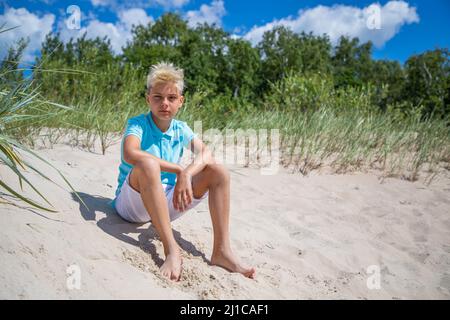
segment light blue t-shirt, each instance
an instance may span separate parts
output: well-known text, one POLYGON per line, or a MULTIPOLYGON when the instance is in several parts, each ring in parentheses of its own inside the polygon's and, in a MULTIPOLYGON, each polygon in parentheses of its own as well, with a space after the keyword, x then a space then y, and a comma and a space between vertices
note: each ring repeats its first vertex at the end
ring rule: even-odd
MULTIPOLYGON (((127 125, 121 144, 121 163, 119 167, 118 186, 115 193, 115 198, 111 204, 115 209, 115 202, 119 194, 126 177, 133 167, 130 163, 125 162, 123 154, 123 147, 125 139, 128 135, 133 135, 139 138, 141 142, 140 146, 142 150, 147 152, 163 160, 174 163, 179 163, 184 150, 195 136, 193 132, 186 123, 175 119, 171 119, 171 124, 166 132, 161 131, 154 122, 150 112, 129 119, 127 125)), ((165 184, 176 185, 176 174, 168 172, 161 171, 161 182, 165 184)))

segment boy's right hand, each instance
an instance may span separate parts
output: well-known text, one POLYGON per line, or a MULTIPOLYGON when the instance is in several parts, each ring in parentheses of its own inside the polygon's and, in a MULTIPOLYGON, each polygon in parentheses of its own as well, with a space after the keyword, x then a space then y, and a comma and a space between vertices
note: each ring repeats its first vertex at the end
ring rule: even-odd
POLYGON ((173 204, 175 209, 182 212, 186 210, 186 209, 192 202, 193 196, 192 183, 192 179, 191 175, 184 171, 181 171, 177 176, 177 180, 174 191, 173 200, 173 204))

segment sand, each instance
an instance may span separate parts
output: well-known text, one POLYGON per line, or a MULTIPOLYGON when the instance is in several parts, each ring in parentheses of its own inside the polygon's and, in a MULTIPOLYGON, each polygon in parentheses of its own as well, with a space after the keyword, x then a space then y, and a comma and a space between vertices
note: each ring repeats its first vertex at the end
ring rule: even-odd
MULTIPOLYGON (((0 299, 450 299, 450 176, 446 173, 439 175, 430 185, 393 178, 381 180, 376 172, 339 175, 322 173, 306 176, 290 173, 288 169, 280 169, 276 175, 263 176, 258 169, 239 166, 228 166, 231 174, 231 230, 232 246, 241 259, 257 269, 257 278, 252 280, 208 264, 212 248, 212 229, 206 200, 172 224, 176 238, 183 249, 184 268, 180 282, 175 283, 160 276, 159 267, 163 261, 162 246, 150 224, 130 224, 119 218, 107 203, 114 197, 120 154, 120 144, 115 143, 102 155, 65 144, 57 144, 52 148, 36 149, 37 153, 49 159, 69 180, 90 209, 84 208, 56 172, 35 160, 30 160, 58 184, 44 181, 31 171, 27 174, 59 212, 50 213, 34 209, 7 196, 2 197, 16 205, 0 203, 0 299)), ((18 188, 17 178, 4 167, 0 165, 0 176, 3 181, 18 188)), ((26 187, 24 193, 39 199, 26 187)))

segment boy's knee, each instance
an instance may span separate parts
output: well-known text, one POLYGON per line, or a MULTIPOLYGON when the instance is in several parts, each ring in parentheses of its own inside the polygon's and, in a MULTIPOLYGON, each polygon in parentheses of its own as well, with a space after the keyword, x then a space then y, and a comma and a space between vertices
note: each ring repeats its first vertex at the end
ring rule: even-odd
POLYGON ((159 164, 156 160, 147 158, 148 159, 143 159, 137 162, 135 167, 140 171, 141 171, 147 175, 157 175, 159 178, 160 172, 160 168, 159 164))
POLYGON ((223 181, 228 182, 230 179, 230 175, 228 170, 224 165, 215 163, 213 164, 208 164, 209 171, 210 169, 216 177, 217 178, 221 181, 223 181))

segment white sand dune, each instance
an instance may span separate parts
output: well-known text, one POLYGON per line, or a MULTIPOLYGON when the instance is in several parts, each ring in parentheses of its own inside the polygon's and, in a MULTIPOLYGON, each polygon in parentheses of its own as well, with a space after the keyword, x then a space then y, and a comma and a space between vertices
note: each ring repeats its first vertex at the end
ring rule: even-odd
MULTIPOLYGON (((0 204, 0 299, 301 299, 450 299, 450 177, 443 175, 436 178, 431 185, 388 178, 381 183, 375 174, 349 174, 343 175, 317 174, 306 177, 283 170, 272 176, 262 176, 257 169, 230 167, 232 180, 231 226, 232 246, 241 259, 257 268, 257 280, 247 279, 238 274, 232 274, 208 263, 212 247, 212 230, 206 201, 173 223, 176 238, 185 251, 182 278, 177 284, 158 275, 163 256, 162 246, 150 224, 137 225, 124 222, 108 205, 115 192, 121 144, 115 144, 102 155, 63 145, 37 151, 62 171, 89 206, 89 210, 83 207, 57 174, 36 161, 32 161, 57 182, 59 186, 38 178, 33 172, 27 175, 43 192, 59 212, 49 213, 33 209, 24 203, 0 204), (66 285, 74 276, 67 273, 68 266, 79 268, 81 283, 79 290, 66 285), (367 273, 370 266, 380 270, 380 288, 366 285, 376 283, 376 274, 367 273)), ((0 167, 1 180, 18 187, 17 178, 4 167, 0 167)), ((32 195, 28 187, 24 193, 32 195)))

